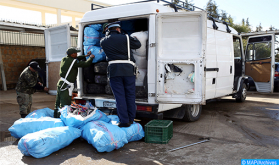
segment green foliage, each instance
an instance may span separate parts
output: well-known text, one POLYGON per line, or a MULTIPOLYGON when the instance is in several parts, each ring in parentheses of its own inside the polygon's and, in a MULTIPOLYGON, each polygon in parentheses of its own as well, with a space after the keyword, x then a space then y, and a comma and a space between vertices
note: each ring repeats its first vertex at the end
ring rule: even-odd
POLYGON ((263 28, 262 29, 261 22, 256 28, 255 32, 261 32, 263 28))
POLYGON ((218 9, 218 7, 215 1, 211 0, 209 0, 207 4, 206 9, 208 12, 209 16, 211 16, 215 18, 219 18, 218 9))
POLYGON ((193 6, 195 4, 191 2, 194 0, 189 1, 187 0, 184 1, 186 2, 184 2, 177 0, 173 0, 172 2, 177 5, 178 5, 182 6, 191 10, 193 10, 193 6))
POLYGON ((241 32, 247 33, 251 31, 250 27, 245 25, 246 24, 242 25, 244 24, 240 25, 241 24, 232 24, 231 26, 239 33, 243 33, 241 32))

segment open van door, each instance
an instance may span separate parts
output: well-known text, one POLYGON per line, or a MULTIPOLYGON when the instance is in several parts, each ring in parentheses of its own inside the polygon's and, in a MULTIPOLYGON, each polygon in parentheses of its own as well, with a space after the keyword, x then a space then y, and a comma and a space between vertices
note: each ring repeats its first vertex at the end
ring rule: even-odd
MULTIPOLYGON (((271 93, 273 92, 274 84, 275 62, 275 32, 270 32, 269 34, 265 32, 261 32, 263 33, 257 33, 257 35, 250 36, 247 41, 246 51, 245 52, 245 75, 249 76, 254 80, 256 88, 258 92, 264 92, 271 93)), ((248 32, 247 35, 243 34, 241 35, 244 36, 248 36, 249 34, 248 32)))
POLYGON ((207 31, 207 21, 206 12, 202 11, 196 12, 185 12, 163 13, 157 13, 156 18, 156 61, 157 74, 156 81, 156 101, 160 103, 196 104, 205 104, 205 74, 204 70, 205 66, 205 59, 207 31))
POLYGON ((50 28, 44 30, 45 38, 45 43, 46 63, 47 76, 46 78, 47 83, 46 83, 49 88, 49 93, 55 95, 56 95, 57 90, 56 92, 57 87, 56 85, 60 77, 59 75, 60 67, 60 62, 65 55, 66 50, 71 46, 70 37, 70 25, 67 24, 59 26, 50 28))

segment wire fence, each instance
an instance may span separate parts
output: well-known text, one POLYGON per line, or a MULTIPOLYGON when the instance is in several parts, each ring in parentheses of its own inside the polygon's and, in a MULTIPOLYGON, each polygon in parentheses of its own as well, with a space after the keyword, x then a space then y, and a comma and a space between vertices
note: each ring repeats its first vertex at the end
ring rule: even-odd
MULTIPOLYGON (((17 32, 0 30, 0 44, 3 45, 13 45, 28 46, 32 46, 45 47, 45 43, 44 34, 29 33, 23 32, 17 32)), ((76 47, 77 45, 77 36, 71 36, 71 46, 76 47)))

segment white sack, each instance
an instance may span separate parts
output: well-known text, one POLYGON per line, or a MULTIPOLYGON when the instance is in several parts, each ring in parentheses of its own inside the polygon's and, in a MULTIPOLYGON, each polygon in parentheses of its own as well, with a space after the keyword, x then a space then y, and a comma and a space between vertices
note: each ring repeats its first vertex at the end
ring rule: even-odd
POLYGON ((146 56, 139 56, 134 54, 134 59, 135 57, 137 67, 140 69, 147 69, 147 63, 146 56))
POLYGON ((138 49, 132 49, 133 54, 135 55, 142 56, 146 56, 146 44, 148 37, 148 31, 143 31, 145 32, 141 31, 143 32, 136 32, 131 34, 132 37, 135 37, 133 36, 137 37, 137 38, 140 42, 141 43, 141 47, 138 49))
POLYGON ((146 73, 147 70, 145 69, 138 69, 139 73, 138 72, 138 77, 136 79, 136 86, 143 86, 144 84, 144 80, 146 73))

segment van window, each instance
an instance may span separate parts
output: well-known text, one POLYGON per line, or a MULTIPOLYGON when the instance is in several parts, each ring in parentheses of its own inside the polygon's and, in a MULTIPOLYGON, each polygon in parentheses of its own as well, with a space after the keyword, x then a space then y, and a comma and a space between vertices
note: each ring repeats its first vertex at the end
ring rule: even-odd
POLYGON ((254 60, 258 60, 263 59, 270 58, 271 54, 271 42, 263 42, 261 43, 249 43, 246 51, 246 60, 249 61, 254 60))
POLYGON ((234 50, 234 58, 237 59, 241 59, 241 46, 240 43, 241 45, 240 40, 239 38, 234 38, 233 42, 234 50))

